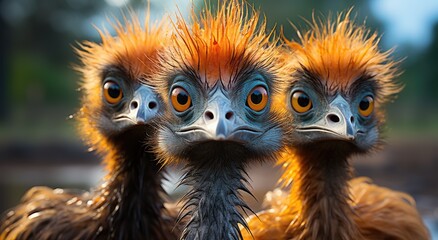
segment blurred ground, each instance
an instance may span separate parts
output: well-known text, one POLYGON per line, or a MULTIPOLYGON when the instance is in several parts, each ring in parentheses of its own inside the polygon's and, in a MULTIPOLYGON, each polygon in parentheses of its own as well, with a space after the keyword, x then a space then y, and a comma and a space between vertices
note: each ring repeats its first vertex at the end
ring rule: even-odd
MULTIPOLYGON (((98 183, 104 172, 100 166, 98 158, 87 150, 81 143, 54 141, 35 144, 17 143, 3 144, 0 148, 0 205, 0 213, 17 204, 26 190, 33 186, 44 185, 52 187, 88 189, 98 183)), ((352 160, 356 176, 369 176, 376 184, 409 193, 417 200, 417 206, 422 215, 434 229, 438 229, 438 138, 420 139, 393 139, 388 142, 382 151, 364 156, 356 157, 352 160)), ((265 193, 275 188, 277 181, 281 174, 281 169, 270 163, 253 166, 249 171, 254 195, 256 199, 246 196, 246 200, 255 212, 260 210, 265 193)), ((169 172, 170 182, 165 183, 165 189, 170 193, 173 200, 177 200, 187 189, 183 186, 175 189, 180 176, 179 168, 171 168, 169 172)))

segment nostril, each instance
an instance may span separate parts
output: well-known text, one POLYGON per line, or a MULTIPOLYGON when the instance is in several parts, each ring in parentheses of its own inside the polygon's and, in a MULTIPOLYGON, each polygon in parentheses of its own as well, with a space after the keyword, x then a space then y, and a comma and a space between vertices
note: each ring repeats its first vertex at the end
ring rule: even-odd
POLYGON ((230 111, 226 113, 225 117, 227 120, 231 120, 233 118, 234 114, 232 111, 230 111))
POLYGON ((327 118, 332 122, 337 123, 341 120, 340 119, 337 115, 333 114, 328 115, 327 118))
POLYGON ((150 103, 149 101, 148 107, 151 109, 153 109, 157 107, 157 103, 155 101, 151 101, 150 103))
POLYGON ((131 110, 132 109, 136 109, 138 106, 138 102, 136 101, 132 101, 130 105, 131 110))
POLYGON ((214 114, 210 111, 206 111, 205 113, 205 117, 207 120, 211 120, 214 119, 214 114))
POLYGON ((350 121, 352 123, 354 123, 355 120, 353 116, 351 116, 350 121))

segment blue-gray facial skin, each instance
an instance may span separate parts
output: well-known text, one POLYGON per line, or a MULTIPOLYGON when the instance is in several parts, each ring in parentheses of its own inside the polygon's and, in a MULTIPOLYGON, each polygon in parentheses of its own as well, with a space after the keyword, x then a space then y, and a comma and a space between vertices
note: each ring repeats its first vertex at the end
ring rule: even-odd
POLYGON ((291 143, 295 145, 302 145, 318 143, 326 141, 336 141, 345 143, 350 145, 357 151, 366 151, 375 146, 378 142, 378 123, 373 111, 374 105, 374 83, 371 79, 352 86, 349 90, 343 91, 341 90, 328 92, 321 82, 315 83, 316 80, 309 81, 303 79, 292 86, 289 91, 289 100, 288 111, 291 112, 293 133, 288 138, 291 143))
POLYGON ((160 131, 160 147, 169 154, 185 160, 186 166, 186 174, 182 183, 192 186, 192 190, 187 194, 182 216, 189 219, 182 236, 183 239, 240 239, 239 223, 246 226, 244 218, 237 209, 249 207, 241 200, 239 191, 250 192, 245 185, 246 181, 245 167, 253 161, 262 161, 273 158, 273 154, 281 148, 282 138, 282 129, 270 109, 271 102, 270 97, 271 91, 270 82, 268 78, 258 73, 250 75, 247 79, 237 81, 233 86, 225 86, 221 81, 217 81, 216 85, 207 87, 203 86, 196 81, 185 76, 176 76, 169 84, 169 104, 171 108, 167 123, 160 131))
POLYGON ((158 117, 163 112, 162 102, 159 96, 151 86, 130 80, 126 79, 126 74, 114 68, 109 68, 104 74, 104 78, 102 81, 102 108, 100 111, 101 114, 96 114, 97 119, 95 120, 99 129, 104 135, 109 136, 117 135, 130 127, 143 124, 147 124, 158 117))
MULTIPOLYGON (((189 107, 183 111, 179 111, 174 107, 172 110, 174 122, 166 125, 166 129, 162 132, 162 136, 165 140, 160 142, 167 145, 163 147, 172 153, 171 154, 183 157, 188 154, 187 149, 192 149, 196 145, 209 142, 226 143, 233 143, 241 146, 244 150, 249 152, 253 157, 269 155, 280 147, 282 134, 281 128, 274 122, 270 109, 270 94, 269 85, 262 75, 257 74, 250 79, 231 89, 226 88, 219 80, 216 85, 208 89, 202 87, 194 81, 190 81, 180 76, 176 78, 170 88, 169 96, 176 92, 180 94, 176 99, 180 99, 184 100, 189 96, 191 103, 189 107), (265 91, 267 99, 264 107, 257 111, 252 109, 248 103, 248 98, 253 98, 257 101, 260 96, 260 91, 265 91), (181 94, 185 95, 183 98, 181 94)), ((172 99, 168 100, 172 105, 172 99)))

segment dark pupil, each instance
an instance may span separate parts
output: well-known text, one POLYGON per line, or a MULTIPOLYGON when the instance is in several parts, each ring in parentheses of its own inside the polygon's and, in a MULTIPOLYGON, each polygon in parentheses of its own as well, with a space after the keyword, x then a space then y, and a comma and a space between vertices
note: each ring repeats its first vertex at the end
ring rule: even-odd
POLYGON ((108 93, 110 97, 115 98, 119 97, 120 93, 120 89, 118 85, 117 85, 114 84, 110 85, 108 89, 108 93))
POLYGON ((260 104, 262 101, 263 97, 262 93, 258 90, 255 90, 251 95, 251 101, 255 104, 260 104))
POLYGON ((368 109, 370 104, 368 100, 362 100, 359 105, 360 109, 362 110, 366 110, 368 109))
POLYGON ((182 105, 186 104, 188 101, 188 95, 186 93, 182 92, 180 92, 179 94, 178 92, 177 99, 178 103, 182 105))
POLYGON ((306 95, 302 94, 298 97, 298 103, 301 107, 305 107, 309 105, 310 101, 308 97, 306 95))

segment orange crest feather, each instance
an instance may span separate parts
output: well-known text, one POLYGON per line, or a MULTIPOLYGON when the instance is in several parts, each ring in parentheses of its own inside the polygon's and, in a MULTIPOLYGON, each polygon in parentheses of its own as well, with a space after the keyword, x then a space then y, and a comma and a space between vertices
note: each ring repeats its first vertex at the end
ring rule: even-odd
POLYGON ((380 39, 377 33, 372 33, 363 25, 358 25, 354 23, 354 19, 350 19, 351 10, 344 14, 339 14, 335 21, 331 21, 329 16, 325 23, 321 20, 316 20, 314 16, 311 24, 311 29, 303 34, 299 33, 300 39, 300 43, 285 40, 290 49, 294 51, 292 58, 294 58, 295 69, 305 68, 319 78, 331 90, 347 89, 356 80, 364 75, 370 76, 374 78, 379 86, 376 96, 381 104, 386 101, 393 95, 399 92, 402 88, 393 79, 400 74, 397 68, 398 62, 394 62, 390 58, 393 49, 384 52, 380 51, 378 45, 380 39))
POLYGON ((81 88, 83 92, 82 107, 78 113, 79 121, 79 130, 85 141, 94 149, 99 153, 106 155, 106 163, 111 170, 113 166, 114 153, 111 150, 112 148, 109 143, 99 130, 99 113, 103 104, 102 95, 102 88, 103 74, 106 68, 113 67, 120 69, 126 73, 128 79, 122 79, 128 81, 149 82, 151 73, 152 74, 157 70, 158 54, 166 43, 169 26, 163 21, 153 24, 150 23, 150 16, 147 12, 144 22, 144 27, 136 13, 130 12, 129 19, 125 16, 123 22, 116 21, 111 24, 117 35, 111 36, 106 29, 98 30, 102 40, 101 44, 87 41, 80 44, 76 51, 82 63, 80 66, 76 66, 76 70, 81 73, 82 77, 81 88))
MULTIPOLYGON (((226 86, 234 81, 242 71, 252 68, 263 70, 267 72, 276 74, 280 72, 273 64, 272 59, 277 56, 275 46, 276 40, 270 42, 270 34, 266 34, 266 23, 264 20, 259 25, 260 14, 253 9, 238 1, 230 1, 232 2, 222 4, 215 13, 209 8, 205 9, 199 18, 192 10, 191 19, 192 23, 191 27, 181 16, 177 16, 175 24, 176 32, 172 37, 173 45, 167 52, 168 57, 163 64, 169 67, 169 71, 174 71, 175 66, 181 70, 187 70, 187 68, 195 72, 202 84, 211 86, 220 80, 226 86)), ((173 73, 165 73, 166 77, 173 73)))

